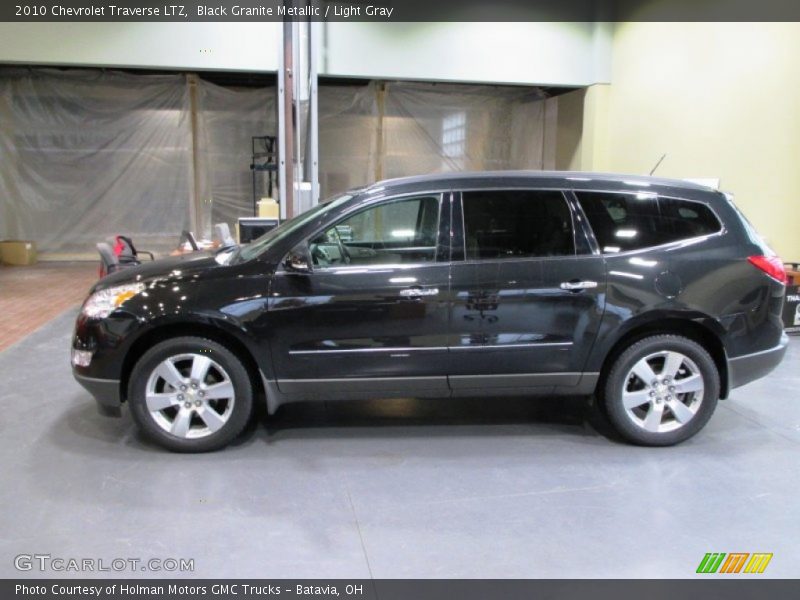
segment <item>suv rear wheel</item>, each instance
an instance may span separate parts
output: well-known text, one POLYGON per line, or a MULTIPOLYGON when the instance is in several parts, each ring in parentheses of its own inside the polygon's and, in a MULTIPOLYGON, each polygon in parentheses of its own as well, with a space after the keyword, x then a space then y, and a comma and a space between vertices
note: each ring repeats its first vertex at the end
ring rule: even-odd
POLYGON ((133 369, 130 380, 128 397, 133 418, 147 437, 170 450, 180 452, 201 452, 215 450, 225 446, 240 434, 249 421, 252 411, 252 387, 247 371, 237 356, 225 347, 213 341, 197 337, 179 337, 159 343, 144 354, 133 369))
POLYGON ((676 335, 659 335, 641 339, 623 352, 615 361, 607 378, 602 392, 607 415, 617 432, 628 441, 645 446, 666 446, 679 443, 695 435, 707 422, 715 410, 720 391, 719 374, 713 359, 703 347, 688 338, 676 335))

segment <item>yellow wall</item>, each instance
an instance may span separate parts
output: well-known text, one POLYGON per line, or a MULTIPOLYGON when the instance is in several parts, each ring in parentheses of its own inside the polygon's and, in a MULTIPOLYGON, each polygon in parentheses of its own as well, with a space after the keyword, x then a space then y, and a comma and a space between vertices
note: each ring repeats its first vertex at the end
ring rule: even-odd
POLYGON ((583 133, 577 153, 568 166, 588 170, 647 174, 662 154, 668 154, 655 174, 672 178, 713 177, 721 179, 721 189, 734 193, 738 205, 784 260, 800 260, 800 23, 618 23, 615 28, 612 45, 612 85, 591 86, 586 92, 583 110, 583 133))

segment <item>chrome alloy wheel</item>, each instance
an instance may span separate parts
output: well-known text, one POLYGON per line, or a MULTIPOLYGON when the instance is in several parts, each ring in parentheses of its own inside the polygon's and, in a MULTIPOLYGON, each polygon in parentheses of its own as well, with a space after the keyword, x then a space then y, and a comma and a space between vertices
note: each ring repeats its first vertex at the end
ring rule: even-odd
POLYGON ((174 436, 184 439, 202 438, 212 434, 225 425, 232 413, 235 401, 235 391, 230 377, 220 365, 205 355, 191 353, 169 357, 157 365, 147 380, 145 402, 151 418, 160 428, 174 436))
POLYGON ((648 432, 661 433, 673 431, 680 428, 693 419, 703 401, 704 385, 703 376, 697 366, 690 358, 679 352, 673 351, 662 351, 646 356, 635 363, 626 376, 622 394, 622 401, 627 415, 634 424, 648 432))

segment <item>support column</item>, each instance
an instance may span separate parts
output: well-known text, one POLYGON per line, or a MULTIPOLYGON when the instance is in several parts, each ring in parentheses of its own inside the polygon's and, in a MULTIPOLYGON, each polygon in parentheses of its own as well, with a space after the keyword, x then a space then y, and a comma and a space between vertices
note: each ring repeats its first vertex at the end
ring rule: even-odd
POLYGON ((190 103, 190 116, 192 159, 192 170, 193 180, 192 195, 189 205, 189 227, 199 240, 207 235, 205 228, 202 207, 202 196, 199 153, 198 110, 198 87, 197 74, 188 74, 187 79, 190 103))
POLYGON ((279 180, 281 216, 286 219, 308 209, 319 202, 318 109, 318 82, 317 67, 320 32, 320 24, 306 20, 296 21, 284 21, 280 60, 279 81, 279 180))
POLYGON ((294 214, 294 200, 293 196, 294 182, 294 125, 295 121, 294 108, 293 39, 293 22, 286 19, 283 23, 283 37, 279 53, 278 92, 278 141, 279 169, 278 174, 280 213, 282 219, 291 218, 294 214))
POLYGON ((319 130, 318 107, 318 51, 320 44, 321 23, 315 22, 309 22, 309 75, 309 113, 307 159, 307 165, 305 170, 306 176, 311 184, 311 206, 318 204, 320 200, 319 177, 319 130))

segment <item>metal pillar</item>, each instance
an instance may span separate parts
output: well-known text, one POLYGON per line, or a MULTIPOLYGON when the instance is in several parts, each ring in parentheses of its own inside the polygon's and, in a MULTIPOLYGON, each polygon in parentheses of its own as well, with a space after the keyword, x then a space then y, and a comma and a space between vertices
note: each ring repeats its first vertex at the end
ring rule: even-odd
POLYGON ((279 165, 278 175, 280 211, 281 219, 291 218, 294 214, 294 202, 293 198, 294 180, 294 104, 293 49, 293 23, 287 20, 283 22, 281 43, 279 53, 278 92, 278 143, 279 165))
POLYGON ((190 73, 187 77, 187 82, 189 91, 190 107, 191 142, 192 152, 192 169, 193 183, 191 200, 189 204, 189 229, 195 233, 197 239, 208 237, 211 228, 206 229, 205 216, 203 209, 204 200, 202 191, 200 169, 201 169, 199 153, 200 153, 199 141, 198 100, 197 96, 198 76, 190 73))
POLYGON ((307 161, 306 174, 311 183, 311 206, 318 204, 320 200, 319 179, 319 140, 318 135, 319 131, 318 108, 318 50, 320 43, 321 22, 309 22, 309 119, 307 161))
POLYGON ((284 21, 280 57, 278 84, 279 99, 278 104, 279 187, 282 218, 289 218, 312 207, 319 202, 318 157, 317 51, 319 36, 319 24, 308 21, 284 21))

